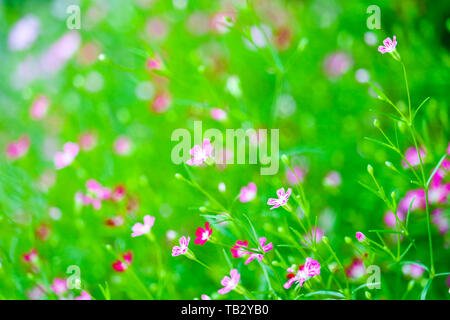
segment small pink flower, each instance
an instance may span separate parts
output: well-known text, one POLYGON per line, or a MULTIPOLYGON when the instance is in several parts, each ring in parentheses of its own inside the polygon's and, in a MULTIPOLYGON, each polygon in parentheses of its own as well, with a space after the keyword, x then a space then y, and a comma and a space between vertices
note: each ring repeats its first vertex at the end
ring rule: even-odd
MULTIPOLYGON (((418 166, 420 164, 420 160, 418 155, 417 150, 415 147, 411 147, 406 150, 405 155, 406 160, 407 160, 412 167, 418 166)), ((423 148, 419 148, 420 157, 422 158, 423 163, 426 156, 426 154, 423 148)), ((405 169, 409 168, 408 163, 404 160, 402 160, 402 165, 405 169)))
POLYGON ((320 228, 318 228, 312 227, 311 232, 308 234, 303 234, 303 237, 308 241, 309 239, 309 243, 304 243, 304 241, 302 241, 303 244, 307 246, 310 246, 313 242, 320 243, 324 235, 324 231, 320 228))
POLYGON ((341 185, 342 179, 340 173, 336 171, 330 171, 325 177, 323 183, 326 186, 336 187, 341 185))
POLYGON ((119 259, 115 261, 112 265, 112 268, 118 272, 123 272, 131 265, 133 257, 133 255, 131 251, 126 252, 128 253, 122 254, 123 261, 119 259))
POLYGON ((8 158, 13 160, 18 159, 26 155, 29 149, 30 144, 30 140, 29 137, 24 135, 19 140, 15 142, 10 142, 7 146, 6 150, 6 154, 8 158))
POLYGON ((115 217, 109 218, 105 220, 105 224, 108 226, 113 227, 118 227, 123 225, 125 220, 124 219, 122 216, 117 216, 115 217))
POLYGON ((432 179, 431 185, 434 187, 439 186, 447 175, 450 170, 450 160, 446 159, 444 159, 441 165, 437 171, 436 172, 432 179))
POLYGON ((430 186, 428 193, 429 201, 431 204, 444 203, 447 201, 447 197, 450 193, 450 183, 447 183, 439 185, 435 186, 435 185, 430 186))
POLYGON ((187 252, 189 243, 190 241, 190 237, 187 237, 187 238, 184 236, 180 238, 179 241, 180 246, 174 246, 172 249, 172 256, 176 256, 183 255, 187 252))
POLYGON ((32 248, 28 253, 24 253, 22 256, 24 261, 28 263, 33 263, 37 262, 38 258, 38 253, 36 249, 32 248))
POLYGON ((115 202, 118 202, 124 199, 126 192, 126 190, 124 186, 120 185, 117 185, 113 190, 111 197, 115 202))
POLYGON ((346 272, 347 276, 355 280, 360 278, 367 273, 366 272, 365 266, 362 260, 360 259, 354 258, 356 259, 353 259, 352 263, 348 268, 347 266, 346 272))
POLYGON ((202 300, 211 300, 211 299, 208 295, 202 294, 201 297, 202 300))
POLYGON ((52 285, 51 286, 52 291, 57 295, 62 295, 67 292, 67 281, 64 279, 59 278, 55 278, 52 285))
POLYGON ((218 121, 225 121, 227 118, 227 112, 222 109, 218 108, 215 108, 211 109, 211 117, 214 119, 218 121))
POLYGON ((402 266, 402 270, 403 274, 409 276, 414 279, 416 279, 420 278, 423 274, 425 270, 423 267, 418 264, 414 263, 410 263, 412 264, 405 264, 402 266))
POLYGON ((300 182, 303 182, 306 174, 304 170, 298 166, 293 166, 294 172, 289 168, 286 171, 286 177, 290 185, 295 185, 299 182, 298 180, 300 180, 300 182), (294 173, 295 171, 295 175, 294 173))
POLYGON ((406 213, 408 212, 410 204, 412 203, 411 207, 411 211, 414 211, 418 209, 425 209, 426 205, 425 193, 423 189, 414 189, 416 190, 411 190, 407 192, 405 196, 399 201, 399 211, 406 213))
POLYGON ((378 51, 383 54, 388 52, 389 53, 395 51, 396 45, 397 45, 396 36, 394 35, 392 41, 390 37, 386 38, 383 42, 384 46, 380 46, 378 47, 378 51))
POLYGON ((347 72, 351 68, 353 64, 353 60, 351 56, 345 52, 340 51, 329 54, 325 59, 324 62, 324 72, 327 76, 331 78, 335 78, 339 77, 347 72))
POLYGON ((237 270, 238 269, 231 269, 230 274, 231 278, 227 276, 224 277, 221 282, 223 288, 219 289, 218 293, 223 295, 229 293, 229 292, 237 287, 240 279, 240 275, 237 270))
POLYGON ((130 235, 133 237, 139 236, 150 233, 152 226, 153 226, 156 218, 149 215, 145 215, 143 221, 144 219, 144 224, 140 223, 136 223, 132 228, 133 233, 130 235))
POLYGON ((277 190, 277 194, 278 198, 279 199, 269 198, 267 202, 268 205, 272 205, 271 210, 279 207, 282 206, 286 205, 292 192, 291 188, 288 188, 286 192, 285 193, 284 188, 281 188, 277 190))
POLYGON ((150 106, 151 110, 156 113, 161 114, 159 113, 164 113, 170 106, 171 102, 171 98, 168 92, 161 92, 156 94, 150 106))
POLYGON ((151 58, 147 60, 146 65, 147 69, 150 70, 158 70, 162 68, 162 61, 160 57, 158 56, 153 57, 155 58, 151 58))
POLYGON ((313 277, 320 274, 320 264, 319 262, 308 257, 306 260, 304 265, 299 266, 298 271, 295 270, 295 266, 291 267, 287 269, 288 274, 287 277, 289 280, 282 286, 286 289, 289 289, 293 283, 297 282, 302 287, 304 282, 313 277))
MULTIPOLYGON (((391 211, 387 211, 389 212, 386 212, 383 219, 386 226, 390 227, 392 228, 396 226, 396 218, 393 212, 391 211)), ((397 214, 399 220, 403 222, 405 218, 405 213, 404 215, 403 211, 398 211, 397 214)))
POLYGON ((92 298, 84 289, 81 293, 82 294, 74 299, 76 300, 92 300, 92 298))
POLYGON ((30 115, 33 120, 39 120, 45 117, 47 113, 48 106, 50 105, 50 101, 46 96, 42 95, 41 95, 36 99, 34 100, 30 109, 30 115))
POLYGON ((77 143, 68 142, 64 144, 63 148, 63 152, 57 152, 54 157, 54 163, 57 170, 63 169, 64 168, 68 166, 73 162, 79 151, 79 147, 77 143))
POLYGON ((203 140, 203 144, 202 146, 196 145, 190 150, 190 155, 191 153, 192 158, 185 163, 191 166, 199 166, 203 164, 207 159, 212 157, 213 149, 208 138, 203 140))
POLYGON ((359 242, 363 242, 366 238, 366 236, 361 232, 356 232, 356 238, 359 242))
POLYGON ((93 149, 97 144, 97 139, 98 139, 96 134, 92 132, 87 131, 87 132, 82 133, 79 137, 78 141, 80 146, 80 149, 84 151, 89 151, 93 149))
POLYGON ((242 241, 240 240, 236 241, 235 245, 230 248, 233 257, 235 258, 239 258, 243 256, 247 253, 247 250, 243 249, 248 247, 248 241, 242 241))
MULTIPOLYGON (((267 252, 273 249, 273 245, 274 244, 270 243, 266 245, 266 239, 265 237, 261 237, 260 239, 259 237, 259 243, 263 251, 263 252, 267 252)), ((248 264, 256 258, 261 262, 265 255, 257 253, 248 252, 245 254, 249 254, 250 255, 248 259, 246 260, 245 264, 248 264)), ((256 250, 258 249, 253 249, 256 250)))
POLYGON ((206 222, 205 224, 205 228, 203 228, 199 227, 195 233, 196 237, 194 241, 195 244, 200 245, 204 245, 210 238, 213 230, 214 229, 210 228, 209 222, 206 222))
POLYGON ((239 198, 240 202, 244 203, 252 201, 256 196, 257 190, 256 184, 252 182, 251 182, 246 186, 242 187, 240 190, 239 198))
POLYGON ((432 213, 432 223, 437 227, 439 232, 441 235, 445 235, 448 232, 449 228, 448 224, 448 220, 443 214, 443 209, 440 208, 435 210, 432 213))
POLYGON ((115 154, 122 156, 125 156, 130 154, 131 152, 131 143, 130 139, 124 136, 119 136, 114 142, 114 150, 115 154))

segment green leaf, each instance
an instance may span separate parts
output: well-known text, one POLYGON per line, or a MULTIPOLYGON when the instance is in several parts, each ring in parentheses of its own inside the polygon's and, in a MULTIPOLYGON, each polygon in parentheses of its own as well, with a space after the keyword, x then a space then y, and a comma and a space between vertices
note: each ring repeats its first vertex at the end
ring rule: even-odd
POLYGON ((431 285, 432 279, 431 277, 427 282, 421 294, 420 300, 426 300, 426 296, 429 289, 431 285))
POLYGON ((444 154, 440 159, 438 163, 435 167, 426 183, 427 187, 428 187, 433 177, 436 173, 439 168, 444 160, 446 158, 447 154, 444 154))
POLYGON ((366 287, 379 285, 381 283, 377 282, 375 283, 366 283, 362 285, 359 286, 352 291, 352 295, 358 291, 366 287))
POLYGON ((327 295, 336 297, 345 299, 345 295, 342 294, 342 293, 335 291, 315 291, 317 292, 313 292, 303 295, 306 297, 318 295, 327 295))

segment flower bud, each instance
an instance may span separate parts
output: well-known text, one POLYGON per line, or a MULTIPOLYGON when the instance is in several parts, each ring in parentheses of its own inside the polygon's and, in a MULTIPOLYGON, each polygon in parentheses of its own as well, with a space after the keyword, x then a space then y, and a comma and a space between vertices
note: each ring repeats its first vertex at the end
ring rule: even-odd
POLYGON ((367 166, 367 170, 370 175, 373 175, 373 168, 369 163, 367 166))

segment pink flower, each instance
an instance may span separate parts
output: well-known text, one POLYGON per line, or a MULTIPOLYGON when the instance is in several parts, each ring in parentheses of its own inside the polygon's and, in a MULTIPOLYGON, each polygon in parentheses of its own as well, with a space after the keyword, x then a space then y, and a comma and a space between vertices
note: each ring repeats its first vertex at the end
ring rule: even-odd
POLYGON ((115 217, 109 218, 105 220, 105 224, 108 226, 113 227, 118 227, 123 225, 125 220, 124 219, 122 216, 117 216, 115 217))
POLYGON ((151 105, 150 106, 152 111, 156 113, 163 113, 170 107, 171 99, 171 98, 168 92, 161 92, 157 94, 156 94, 151 105))
POLYGON ((304 282, 313 277, 320 274, 320 264, 319 262, 308 257, 306 260, 304 265, 299 266, 298 271, 295 271, 295 266, 291 267, 287 269, 288 274, 287 277, 289 280, 282 286, 286 289, 289 289, 293 283, 297 282, 302 287, 304 282))
POLYGON ((52 291, 57 295, 61 295, 67 292, 67 281, 64 279, 59 278, 55 278, 52 285, 51 286, 52 291))
POLYGON ((434 187, 439 186, 450 170, 450 160, 444 159, 441 165, 441 166, 436 172, 432 179, 431 185, 434 187))
MULTIPOLYGON (((406 160, 407 160, 412 167, 418 166, 420 164, 420 160, 418 155, 417 150, 415 147, 411 147, 406 150, 405 155, 406 160)), ((422 158, 423 163, 426 156, 426 154, 423 148, 419 148, 420 157, 422 158)), ((409 168, 408 163, 404 160, 402 160, 402 165, 405 169, 409 168)))
POLYGON ((387 52, 389 53, 394 51, 397 44, 396 37, 394 34, 393 38, 393 42, 390 37, 386 38, 383 42, 384 46, 380 46, 378 47, 378 51, 383 54, 387 52))
POLYGON ((410 264, 404 264, 402 267, 402 271, 404 275, 407 275, 414 279, 416 279, 420 278, 423 274, 425 270, 423 267, 418 264, 412 263, 410 264))
POLYGON ((331 78, 335 78, 339 77, 344 74, 352 67, 353 61, 350 55, 344 52, 336 52, 329 55, 325 58, 324 65, 324 71, 327 76, 331 78))
POLYGON ((48 106, 50 105, 50 101, 46 96, 42 95, 39 96, 39 97, 34 100, 30 109, 30 115, 33 120, 39 120, 43 118, 44 118, 47 113, 48 106))
POLYGON ((147 60, 146 65, 147 69, 150 70, 158 70, 162 68, 162 61, 160 57, 158 56, 153 57, 155 58, 151 58, 147 60))
POLYGON ((224 286, 223 288, 218 290, 218 293, 223 295, 230 292, 232 290, 236 288, 238 284, 240 279, 240 275, 237 270, 238 269, 231 269, 230 274, 231 278, 227 276, 224 277, 221 282, 222 286, 224 286))
POLYGON ((359 242, 363 242, 366 238, 366 236, 361 232, 356 232, 356 238, 359 242))
POLYGON ((101 200, 105 200, 111 197, 111 190, 108 188, 103 187, 99 182, 93 179, 91 179, 86 182, 86 189, 93 194, 97 198, 101 200))
POLYGON ((257 190, 256 184, 252 182, 251 182, 246 186, 242 187, 240 190, 239 198, 240 202, 244 203, 252 201, 256 196, 257 190))
POLYGON ((66 63, 75 53, 78 49, 81 42, 81 37, 78 31, 72 30, 66 33, 55 42, 50 47, 41 57, 39 63, 40 72, 44 74, 53 74, 59 71, 66 63))
POLYGON ((89 151, 93 149, 97 144, 97 139, 98 139, 96 134, 88 131, 83 133, 79 136, 78 140, 81 150, 85 151, 89 151))
POLYGON ((402 198, 399 202, 399 210, 406 213, 408 212, 410 205, 412 201, 411 210, 412 211, 419 209, 425 209, 426 205, 425 200, 425 193, 423 189, 414 189, 416 190, 411 190, 406 193, 405 197, 402 198))
POLYGON ((115 202, 118 202, 124 199, 126 192, 126 190, 124 186, 120 185, 117 185, 113 190, 111 197, 115 202))
POLYGON ((285 193, 284 188, 281 188, 277 190, 277 194, 278 198, 279 199, 269 198, 267 202, 268 205, 272 205, 271 210, 279 207, 282 206, 286 205, 292 192, 291 188, 288 188, 286 192, 285 193))
POLYGON ((236 241, 235 245, 230 248, 233 257, 235 258, 239 258, 243 256, 247 253, 247 250, 243 249, 248 247, 248 241, 242 241, 240 240, 236 241))
POLYGON ((448 231, 449 227, 448 224, 448 220, 443 214, 443 209, 439 209, 441 208, 434 210, 432 213, 432 223, 437 227, 439 232, 441 235, 445 235, 448 231))
POLYGON ((295 185, 298 183, 297 176, 301 183, 302 181, 303 183, 306 173, 305 175, 305 171, 301 168, 297 166, 294 166, 293 168, 295 173, 295 175, 289 167, 286 171, 286 177, 290 185, 295 185))
POLYGON ((76 300, 92 300, 92 298, 84 289, 81 293, 82 294, 74 299, 76 300))
POLYGON ((6 154, 8 158, 13 160, 18 159, 24 156, 28 152, 30 144, 30 140, 28 136, 23 136, 16 142, 10 142, 7 146, 6 150, 6 154))
POLYGON ((180 246, 174 246, 172 250, 172 256, 176 256, 183 255, 187 252, 188 248, 188 245, 190 241, 190 237, 187 237, 187 238, 184 236, 180 238, 179 241, 180 246))
POLYGON ((208 138, 203 140, 203 144, 202 146, 196 145, 190 150, 190 155, 191 153, 192 158, 185 163, 191 166, 199 166, 203 164, 208 158, 212 157, 213 149, 208 138))
POLYGON ((119 136, 114 142, 114 150, 115 154, 122 156, 129 155, 131 152, 131 140, 124 136, 119 136))
POLYGON ((63 148, 63 152, 57 152, 54 157, 54 163, 57 170, 59 170, 68 166, 73 162, 79 151, 79 147, 77 143, 68 142, 64 144, 63 148))
POLYGON ((205 228, 203 228, 199 227, 196 232, 196 238, 194 241, 194 243, 199 245, 203 245, 209 240, 213 230, 210 227, 209 222, 206 222, 205 224, 205 228))
MULTIPOLYGON (((261 237, 260 239, 259 237, 259 243, 263 251, 263 252, 267 252, 273 249, 273 244, 271 243, 265 245, 266 241, 266 238, 265 237, 261 237)), ((256 258, 261 262, 265 255, 257 253, 248 252, 245 254, 249 254, 250 255, 248 259, 246 260, 245 264, 248 264, 256 258)), ((258 249, 253 249, 256 250, 258 249)))
MULTIPOLYGON (((391 211, 387 211, 389 212, 386 212, 383 219, 386 226, 391 227, 393 227, 392 228, 396 226, 396 218, 393 212, 391 211)), ((405 213, 402 212, 404 211, 398 211, 397 214, 399 220, 403 222, 405 218, 405 213)))
POLYGON ((444 203, 447 201, 447 197, 450 192, 450 183, 445 183, 447 184, 442 184, 437 186, 431 185, 428 192, 429 202, 432 204, 440 203, 444 203))
POLYGON ((112 268, 118 272, 123 272, 131 265, 133 257, 133 255, 131 251, 126 252, 128 253, 122 254, 123 261, 119 259, 115 261, 112 265, 112 268))
POLYGON ((334 187, 340 186, 342 181, 340 173, 336 171, 330 171, 325 177, 323 183, 325 186, 329 186, 334 187))
POLYGON ((133 237, 139 236, 150 233, 151 229, 154 224, 156 218, 149 215, 145 215, 143 219, 144 220, 144 224, 140 223, 136 223, 132 228, 133 233, 130 235, 133 237))
POLYGON ((211 111, 211 117, 216 120, 219 121, 223 121, 227 119, 227 113, 223 109, 217 108, 212 108, 211 111))
POLYGON ((32 248, 28 253, 24 253, 22 256, 24 261, 28 263, 33 263, 37 262, 38 258, 38 254, 36 249, 32 248))
POLYGON ((367 273, 363 262, 361 259, 354 258, 356 259, 353 259, 352 263, 346 270, 346 272, 347 276, 353 279, 358 279, 367 273))
POLYGON ((208 295, 202 294, 201 297, 202 300, 211 300, 211 299, 208 295))
POLYGON ((320 243, 324 234, 324 232, 322 229, 318 228, 312 227, 311 232, 308 234, 304 234, 303 237, 308 240, 309 240, 309 243, 305 243, 302 241, 303 244, 307 246, 312 244, 315 240, 316 243, 320 243))

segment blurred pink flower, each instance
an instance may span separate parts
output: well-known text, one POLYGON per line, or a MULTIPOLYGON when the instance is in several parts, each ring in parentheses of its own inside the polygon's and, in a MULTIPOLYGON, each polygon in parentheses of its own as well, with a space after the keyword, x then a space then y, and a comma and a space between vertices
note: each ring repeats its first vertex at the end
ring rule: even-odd
POLYGON ((269 198, 267 202, 268 205, 272 205, 271 210, 279 207, 282 206, 286 205, 292 192, 291 188, 288 188, 286 192, 285 193, 284 188, 281 188, 277 190, 277 193, 278 199, 273 198, 269 198))
POLYGON ((201 300, 211 300, 211 299, 208 295, 202 294, 201 296, 201 300))
POLYGON ((229 292, 237 287, 240 279, 240 275, 237 269, 231 269, 230 274, 231 278, 227 276, 224 277, 221 282, 223 288, 219 289, 218 293, 223 295, 229 293, 229 292))
POLYGON ((435 210, 432 213, 432 223, 436 226, 438 230, 441 235, 445 235, 448 232, 449 228, 448 223, 448 219, 443 213, 443 209, 440 208, 435 210))
POLYGON ((211 17, 210 22, 210 26, 211 30, 220 34, 223 34, 228 32, 233 25, 235 20, 235 13, 233 12, 218 12, 211 17))
POLYGON ((392 41, 390 37, 389 37, 384 40, 383 41, 384 46, 380 46, 378 47, 378 51, 383 54, 388 52, 393 52, 395 49, 397 44, 396 37, 394 34, 393 39, 392 41))
POLYGON ((296 281, 302 287, 304 282, 313 277, 320 274, 320 263, 317 261, 309 257, 307 257, 304 265, 299 266, 298 270, 293 266, 287 269, 288 274, 287 277, 289 280, 282 286, 286 289, 289 289, 296 281))
POLYGON ((146 61, 146 66, 147 70, 151 71, 152 70, 158 70, 162 69, 162 61, 160 57, 158 56, 154 56, 156 57, 150 58, 146 61))
POLYGON ((53 44, 49 48, 40 59, 40 70, 45 74, 53 74, 59 71, 74 54, 77 50, 81 42, 81 38, 80 34, 76 31, 73 30, 66 33, 53 44))
POLYGON ((33 248, 28 252, 23 254, 22 257, 24 261, 24 262, 29 263, 33 263, 37 262, 38 258, 38 253, 36 249, 34 248, 33 248))
POLYGON ((353 60, 351 58, 347 53, 343 52, 336 52, 327 56, 324 61, 324 70, 325 74, 329 77, 334 78, 338 77, 344 74, 351 68, 353 64, 353 60))
POLYGON ((362 260, 357 258, 354 258, 350 266, 346 268, 346 275, 354 280, 356 280, 360 278, 367 273, 366 272, 365 266, 362 260))
POLYGON ((81 293, 82 294, 74 299, 76 300, 92 300, 92 298, 84 289, 81 293))
POLYGON ((235 258, 239 258, 244 256, 247 252, 246 248, 248 247, 248 241, 245 241, 237 240, 235 244, 235 245, 232 246, 230 250, 231 250, 232 256, 235 258))
POLYGON ((51 286, 52 291, 57 295, 62 295, 67 292, 67 281, 64 279, 59 278, 55 278, 51 286))
MULTIPOLYGON (((409 168, 408 164, 409 163, 412 167, 418 166, 420 164, 420 160, 417 151, 418 150, 414 147, 410 147, 406 150, 405 155, 405 157, 408 162, 408 163, 405 160, 402 160, 402 164, 403 168, 409 168)), ((423 148, 419 148, 420 155, 422 159, 423 163, 426 156, 426 154, 423 148)))
POLYGON ((446 184, 442 184, 435 186, 436 185, 431 185, 428 191, 428 195, 429 201, 430 204, 443 203, 445 203, 450 192, 450 183, 444 183, 446 184))
POLYGON ((108 226, 113 227, 118 227, 123 225, 125 221, 125 219, 121 216, 114 216, 116 217, 112 217, 105 220, 105 224, 108 226))
POLYGON ((119 259, 115 261, 112 265, 112 267, 115 271, 119 272, 123 272, 131 265, 133 258, 133 254, 131 251, 127 251, 129 252, 122 254, 123 261, 119 259))
POLYGON ((200 245, 204 245, 210 238, 213 230, 214 229, 210 228, 209 222, 206 222, 205 224, 205 228, 199 227, 195 233, 196 237, 194 241, 195 244, 200 245))
POLYGON ((140 223, 136 223, 132 228, 133 233, 132 231, 131 237, 135 237, 150 233, 151 229, 153 226, 156 218, 149 215, 145 215, 143 219, 144 223, 145 224, 140 223))
POLYGON ((252 201, 254 199, 255 199, 257 192, 257 188, 255 183, 251 182, 246 186, 243 186, 240 190, 239 198, 240 202, 244 203, 252 201))
POLYGON ((420 278, 423 274, 425 270, 423 267, 418 264, 412 263, 410 264, 405 264, 402 266, 402 270, 403 274, 412 277, 410 278, 416 279, 420 278))
MULTIPOLYGON (((266 239, 265 237, 260 237, 259 240, 260 247, 262 248, 263 252, 267 252, 273 249, 273 245, 272 243, 266 244, 268 245, 265 244, 267 240, 266 239)), ((251 262, 256 258, 261 262, 264 257, 264 255, 259 253, 247 252, 246 254, 250 255, 246 261, 245 260, 245 264, 249 264, 251 262)), ((257 250, 259 249, 255 249, 253 250, 257 250)))
POLYGON ((410 205, 412 201, 411 210, 412 211, 413 211, 417 209, 425 209, 426 206, 425 201, 425 193, 423 189, 415 189, 407 192, 405 196, 399 201, 399 210, 405 213, 407 213, 410 205))
POLYGON ((153 41, 160 42, 164 40, 165 40, 169 32, 169 26, 167 22, 162 19, 158 17, 154 17, 147 20, 145 26, 145 31, 150 41, 155 42, 153 41))
POLYGON ((78 142, 81 150, 85 151, 89 151, 93 149, 97 144, 97 136, 94 132, 86 131, 79 135, 78 142))
POLYGON ((30 115, 33 120, 40 120, 46 116, 48 108, 50 104, 50 100, 45 96, 41 95, 34 100, 30 109, 30 115))
MULTIPOLYGON (((386 226, 390 227, 392 228, 396 226, 396 218, 393 212, 391 211, 387 211, 389 212, 386 212, 383 219, 386 226)), ((399 220, 403 222, 405 218, 405 213, 402 211, 397 211, 397 215, 399 219, 399 220)))
POLYGON ((336 171, 330 171, 325 177, 323 183, 325 186, 329 186, 334 187, 340 186, 342 181, 340 173, 336 171))
POLYGON ((192 158, 187 161, 186 164, 192 166, 199 166, 203 164, 207 159, 212 157, 213 149, 208 138, 203 140, 203 144, 202 146, 196 145, 190 150, 190 155, 191 153, 192 158))
POLYGON ((57 170, 59 170, 68 166, 73 162, 79 151, 79 147, 77 143, 68 142, 64 144, 63 148, 63 152, 57 152, 54 157, 54 163, 57 170))
POLYGON ((304 243, 302 240, 302 244, 306 245, 307 246, 312 245, 313 242, 320 243, 324 235, 324 231, 320 228, 317 228, 317 229, 313 226, 310 233, 308 234, 303 234, 303 237, 309 241, 309 243, 304 243))
POLYGON ((15 142, 14 141, 9 143, 6 148, 6 155, 9 159, 13 160, 18 159, 26 155, 29 149, 30 145, 30 140, 28 136, 24 135, 22 136, 21 136, 19 140, 15 142))
POLYGON ((123 156, 128 155, 131 153, 131 140, 128 138, 124 136, 119 136, 114 142, 114 150, 115 154, 123 156))
POLYGON ((306 170, 304 170, 300 167, 298 166, 294 166, 293 168, 294 172, 289 168, 286 169, 286 177, 290 185, 295 185, 299 182, 298 181, 299 178, 300 182, 303 182, 306 174, 306 170), (295 175, 294 173, 295 171, 295 175))
POLYGON ((179 241, 180 246, 174 246, 172 249, 172 256, 176 256, 183 255, 187 252, 189 243, 190 241, 190 237, 187 237, 187 238, 184 236, 180 238, 179 241))
POLYGON ((163 113, 170 107, 171 99, 171 98, 168 92, 164 91, 163 92, 157 93, 154 98, 150 106, 152 111, 156 113, 163 113))
POLYGON ((35 41, 39 35, 40 31, 41 24, 38 18, 31 14, 27 14, 12 26, 8 36, 8 46, 11 51, 20 51, 25 50, 32 46, 35 41))
POLYGON ((227 112, 222 109, 218 108, 212 108, 211 111, 211 117, 216 120, 219 121, 225 121, 227 118, 227 112))

